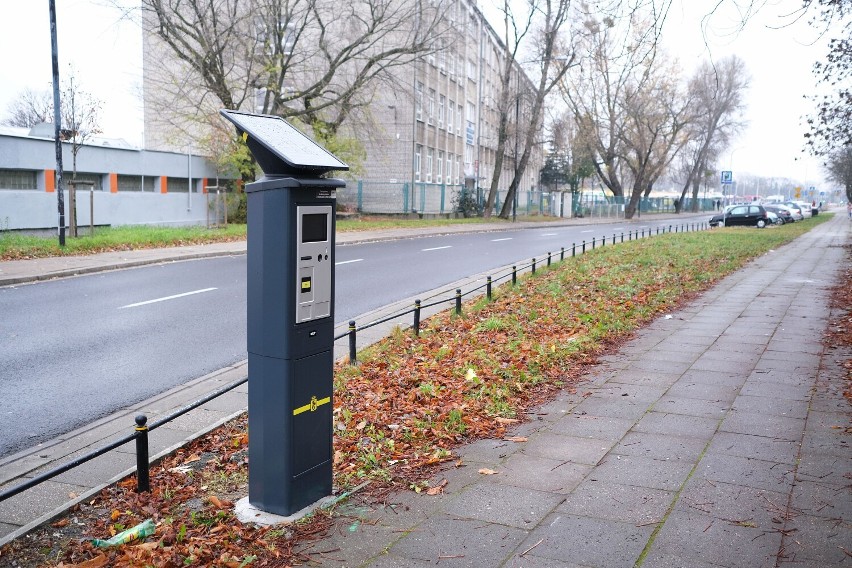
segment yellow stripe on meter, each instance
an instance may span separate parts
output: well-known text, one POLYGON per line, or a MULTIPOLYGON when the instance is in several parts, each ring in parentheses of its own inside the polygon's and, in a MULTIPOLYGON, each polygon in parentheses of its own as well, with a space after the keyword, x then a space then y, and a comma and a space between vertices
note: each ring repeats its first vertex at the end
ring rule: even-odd
POLYGON ((293 415, 295 416, 304 412, 310 411, 312 412, 316 411, 319 406, 330 403, 332 397, 326 397, 318 400, 316 396, 312 396, 310 403, 297 408, 293 410, 293 415))

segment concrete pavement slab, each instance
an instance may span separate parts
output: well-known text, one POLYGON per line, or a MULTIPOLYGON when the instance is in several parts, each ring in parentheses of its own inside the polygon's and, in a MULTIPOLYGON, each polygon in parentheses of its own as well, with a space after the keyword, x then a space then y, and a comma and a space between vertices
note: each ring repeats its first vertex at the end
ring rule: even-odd
POLYGON ((781 544, 781 533, 748 526, 748 521, 741 522, 710 517, 699 513, 678 510, 672 512, 653 543, 650 554, 645 558, 645 566, 656 566, 657 553, 682 559, 685 566, 694 566, 693 562, 711 561, 713 566, 729 568, 737 568, 745 566, 752 568, 775 568, 779 549, 781 544))
POLYGON ((759 413, 766 415, 783 416, 788 416, 794 418, 804 418, 808 417, 808 409, 795 401, 787 399, 752 396, 740 394, 734 402, 731 408, 735 411, 739 411, 759 413))
POLYGON ((753 379, 748 379, 741 389, 740 394, 753 397, 772 398, 776 398, 801 402, 809 400, 811 396, 811 389, 806 382, 802 383, 797 380, 797 384, 791 385, 769 380, 765 380, 765 375, 756 374, 753 379))
MULTIPOLYGON (((461 566, 465 567, 500 566, 527 535, 527 531, 511 526, 491 523, 469 518, 458 518, 448 515, 441 515, 430 519, 420 525, 403 539, 396 542, 390 549, 391 554, 402 559, 438 563, 442 566, 461 566)), ((403 563, 397 566, 407 565, 403 563)))
POLYGON ((553 433, 585 438, 592 438, 611 443, 620 440, 636 422, 635 420, 608 416, 597 416, 590 414, 572 414, 554 423, 550 430, 553 433))
POLYGON ((752 457, 760 460, 791 464, 796 464, 798 452, 800 440, 788 440, 781 438, 765 436, 734 433, 721 431, 713 437, 707 449, 708 452, 748 458, 752 457))
POLYGON ((579 464, 563 460, 541 457, 524 453, 516 453, 507 458, 500 468, 500 480, 503 484, 545 492, 565 494, 572 492, 575 488, 589 473, 593 469, 592 465, 579 464))
POLYGON ((577 437, 546 431, 534 437, 524 444, 522 451, 525 455, 541 457, 559 461, 590 465, 594 466, 608 453, 612 446, 612 442, 588 437, 577 437))
POLYGON ((443 511, 458 518, 471 519, 528 530, 535 526, 560 503, 564 500, 564 495, 541 491, 537 491, 504 484, 496 479, 498 475, 487 475, 484 482, 472 485, 444 506, 443 511))
POLYGON ((755 435, 777 440, 787 441, 792 440, 798 441, 805 426, 804 418, 797 418, 786 416, 780 416, 740 410, 732 410, 725 418, 718 432, 726 432, 755 435))
POLYGON ((792 538, 785 538, 782 554, 785 563, 795 566, 831 567, 848 565, 850 561, 850 552, 852 552, 852 541, 849 537, 849 516, 845 517, 845 521, 807 515, 797 515, 786 525, 785 530, 796 536, 792 538))
POLYGON ((671 491, 678 490, 685 482, 693 468, 693 464, 674 461, 656 459, 638 456, 623 456, 611 454, 590 474, 590 479, 624 485, 633 485, 641 487, 671 491))
POLYGON ((579 415, 608 416, 636 420, 642 417, 648 410, 651 403, 633 400, 624 401, 624 404, 614 405, 607 399, 589 397, 573 409, 572 414, 579 415))
POLYGON ((712 482, 721 482, 742 485, 755 488, 773 491, 789 491, 793 484, 794 466, 789 464, 712 452, 708 450, 695 472, 694 477, 712 482))
POLYGON ((672 491, 598 481, 586 480, 567 496, 566 500, 556 510, 574 516, 596 518, 647 526, 661 522, 671 505, 676 493, 672 491))
POLYGON ((657 411, 656 406, 654 411, 648 413, 640 419, 634 428, 635 431, 662 434, 685 435, 709 440, 716 431, 720 422, 720 418, 709 418, 673 413, 669 413, 657 411))
POLYGON ((652 526, 638 527, 633 523, 586 517, 575 516, 557 512, 547 517, 541 525, 531 532, 527 538, 520 546, 521 552, 528 547, 536 546, 527 555, 554 560, 570 560, 582 566, 589 566, 613 568, 632 568, 653 530, 652 526))
MULTIPOLYGON (((719 401, 727 403, 732 403, 735 399, 739 391, 739 385, 715 384, 703 381, 696 381, 684 378, 673 385, 667 392, 668 395, 683 398, 691 398, 715 402, 719 401)), ((721 371, 721 373, 729 373, 731 377, 735 377, 734 371, 721 371)))
POLYGON ((617 445, 612 448, 612 454, 624 456, 637 456, 666 461, 675 461, 689 463, 696 463, 707 445, 707 439, 669 434, 658 434, 633 431, 624 436, 617 445))
POLYGON ((714 482, 694 478, 686 486, 679 496, 674 510, 705 515, 709 518, 722 520, 731 524, 771 530, 780 527, 787 514, 787 493, 754 488, 740 485, 714 482))

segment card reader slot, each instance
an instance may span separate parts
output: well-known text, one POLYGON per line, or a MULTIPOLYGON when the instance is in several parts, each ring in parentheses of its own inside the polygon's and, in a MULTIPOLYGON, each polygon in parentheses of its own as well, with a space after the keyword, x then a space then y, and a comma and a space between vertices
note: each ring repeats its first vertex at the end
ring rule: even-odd
POLYGON ((312 258, 311 254, 306 256, 304 256, 300 257, 300 260, 304 261, 311 260, 312 258))

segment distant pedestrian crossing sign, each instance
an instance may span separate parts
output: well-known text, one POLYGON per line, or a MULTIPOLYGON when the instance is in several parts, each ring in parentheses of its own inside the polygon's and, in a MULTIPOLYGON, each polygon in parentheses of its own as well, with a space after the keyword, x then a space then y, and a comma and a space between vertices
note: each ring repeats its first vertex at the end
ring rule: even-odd
POLYGON ((732 182, 732 171, 722 171, 721 174, 721 183, 724 184, 731 184, 732 182))

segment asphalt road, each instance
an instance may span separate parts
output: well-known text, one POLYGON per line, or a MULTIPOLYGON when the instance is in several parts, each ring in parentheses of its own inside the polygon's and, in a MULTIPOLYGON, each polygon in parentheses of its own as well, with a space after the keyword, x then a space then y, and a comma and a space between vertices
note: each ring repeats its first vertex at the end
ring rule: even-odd
MULTIPOLYGON (((190 380, 246 358, 245 255, 163 264, 0 289, 0 454, 0 458, 30 447, 190 380)), ((461 278, 546 254, 585 240, 608 238, 628 230, 622 221, 614 224, 466 234, 340 246, 336 249, 336 276, 335 321, 344 322, 392 302, 445 286, 461 278)), ((630 230, 667 225, 666 221, 630 226, 630 230)))

